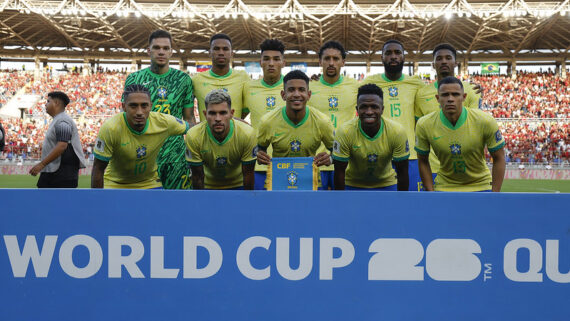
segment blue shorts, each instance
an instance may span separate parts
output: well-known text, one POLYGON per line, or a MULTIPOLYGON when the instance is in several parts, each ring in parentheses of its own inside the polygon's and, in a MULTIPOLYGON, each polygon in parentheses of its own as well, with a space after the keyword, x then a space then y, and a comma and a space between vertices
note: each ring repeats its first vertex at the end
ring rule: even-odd
MULTIPOLYGON (((435 179, 437 176, 437 174, 436 173, 432 173, 432 183, 433 185, 431 186, 435 186, 435 179)), ((423 184, 421 181, 419 184, 418 191, 425 191, 424 186, 423 188, 423 184)))
POLYGON ((317 189, 320 190, 334 190, 334 171, 322 171, 320 172, 321 180, 321 185, 323 185, 317 189))
POLYGON ((345 185, 345 190, 351 190, 370 191, 397 191, 397 184, 396 184, 388 186, 379 188, 362 188, 345 185))
POLYGON ((264 171, 255 171, 254 174, 254 181, 255 179, 254 186, 254 190, 266 190, 265 186, 266 176, 266 172, 264 171))

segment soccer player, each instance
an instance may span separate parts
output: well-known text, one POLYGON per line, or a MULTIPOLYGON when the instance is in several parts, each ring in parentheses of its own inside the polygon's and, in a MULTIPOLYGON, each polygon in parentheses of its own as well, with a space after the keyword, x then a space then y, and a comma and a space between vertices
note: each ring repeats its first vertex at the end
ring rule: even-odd
POLYGON ((432 112, 418 121, 416 131, 417 138, 416 149, 418 155, 420 173, 425 191, 487 191, 500 192, 505 172, 504 140, 494 118, 488 114, 478 109, 462 107, 466 96, 461 81, 454 77, 447 77, 439 81, 437 100, 440 105, 441 110, 432 112), (432 172, 429 161, 429 149, 433 149, 441 164, 435 180, 435 188, 432 182, 432 172), (485 162, 485 145, 490 152, 493 162, 493 169, 491 174, 485 162))
MULTIPOLYGON (((437 45, 433 51, 433 61, 432 65, 437 74, 437 79, 443 79, 450 76, 455 77, 456 57, 456 50, 452 45, 445 43, 437 45)), ((436 99, 438 83, 437 80, 434 84, 425 86, 420 88, 416 96, 416 120, 432 112, 440 109, 438 100, 436 99)), ((481 102, 481 96, 477 93, 476 88, 467 82, 463 81, 463 86, 466 98, 463 103, 463 107, 479 109, 481 102)), ((439 169, 439 161, 432 150, 430 153, 430 166, 432 171, 432 175, 434 179, 439 169)), ((422 190, 421 185, 418 190, 422 190)))
POLYGON ((316 153, 322 142, 328 150, 332 150, 333 140, 333 127, 328 117, 317 110, 307 106, 307 102, 311 96, 309 88, 309 78, 301 71, 295 70, 288 73, 283 79, 284 89, 280 94, 285 102, 285 107, 274 110, 264 116, 258 129, 258 137, 257 142, 259 147, 258 156, 258 163, 267 165, 271 163, 271 158, 266 152, 269 146, 273 146, 273 157, 314 157, 313 161, 316 166, 331 165, 330 153, 324 152, 316 153))
POLYGON ((410 146, 409 171, 409 190, 418 191, 418 186, 421 182, 418 169, 417 156, 413 148, 415 141, 415 97, 418 89, 425 85, 418 76, 407 76, 402 73, 405 59, 403 44, 396 40, 389 40, 383 44, 382 59, 385 71, 383 74, 378 74, 370 76, 364 79, 363 84, 373 83, 380 87, 383 91, 384 111, 383 116, 388 119, 392 119, 402 125, 405 129, 410 146))
MULTIPOLYGON (((152 105, 152 111, 164 113, 186 120, 191 126, 195 124, 195 120, 193 112, 194 102, 192 81, 189 75, 182 71, 169 67, 169 60, 172 55, 172 39, 169 32, 162 30, 157 30, 150 34, 148 52, 151 62, 150 67, 130 74, 125 81, 125 88, 133 84, 139 84, 149 89, 152 105)), ((168 139, 160 151, 157 161, 160 178, 165 189, 190 189, 189 170, 184 158, 185 149, 183 137, 175 136, 168 139)))
MULTIPOLYGON (((342 77, 341 70, 345 65, 346 53, 344 48, 339 42, 333 41, 328 41, 319 48, 319 63, 322 68, 322 75, 318 81, 312 81, 310 85, 312 94, 310 99, 308 105, 322 112, 330 118, 335 130, 348 121, 355 118, 354 108, 356 105, 356 99, 358 88, 358 82, 351 78, 342 77)), ((321 167, 321 177, 322 189, 334 189, 333 178, 333 166, 321 167)), ((322 146, 319 152, 326 151, 326 147, 322 146)))
POLYGON ((185 139, 187 150, 186 158, 192 168, 192 181, 194 189, 243 189, 252 190, 254 186, 254 168, 257 152, 257 147, 255 130, 245 122, 233 120, 234 110, 231 109, 231 96, 222 89, 215 89, 205 96, 206 109, 204 113, 207 119, 191 129, 185 139))
POLYGON ((91 181, 91 188, 127 188, 144 189, 163 188, 157 172, 157 157, 161 148, 168 137, 185 134, 189 127, 188 123, 171 115, 157 112, 151 112, 152 105, 149 90, 141 85, 128 85, 123 94, 123 112, 116 115, 106 120, 100 128, 94 149, 95 160, 93 166, 91 181))
MULTIPOLYGON (((278 107, 283 107, 283 102, 281 96, 283 77, 281 73, 282 69, 285 65, 284 53, 285 47, 281 41, 276 39, 266 39, 260 44, 261 54, 260 63, 263 73, 263 78, 256 80, 251 80, 244 85, 243 94, 243 114, 249 113, 252 127, 258 129, 262 116, 278 107)), ((265 184, 267 168, 266 165, 255 164, 255 190, 261 190, 265 189, 265 184)), ((271 148, 266 152, 271 156, 271 148)))
POLYGON ((408 170, 409 146, 404 128, 399 124, 382 116, 384 107, 383 102, 383 92, 379 87, 373 84, 367 84, 358 89, 356 109, 359 117, 349 121, 336 130, 333 148, 334 172, 335 189, 340 190, 349 189, 355 189, 399 191, 408 191, 408 170), (391 166, 393 161, 395 171, 391 166))
POLYGON ((203 115, 205 108, 205 96, 214 89, 224 89, 230 94, 232 101, 232 108, 236 117, 243 118, 242 111, 242 106, 243 100, 242 96, 244 84, 251 79, 244 70, 233 70, 230 66, 233 55, 231 38, 225 34, 220 33, 213 35, 210 39, 210 48, 209 53, 212 60, 212 69, 196 74, 193 78, 195 94, 198 101, 200 119, 201 121, 205 119, 203 115))

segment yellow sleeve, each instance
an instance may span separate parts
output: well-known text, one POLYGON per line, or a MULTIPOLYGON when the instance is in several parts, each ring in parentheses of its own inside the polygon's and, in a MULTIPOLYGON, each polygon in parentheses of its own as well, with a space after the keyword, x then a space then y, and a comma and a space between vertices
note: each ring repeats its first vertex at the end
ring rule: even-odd
POLYGON ((404 130, 401 126, 395 126, 394 130, 395 135, 392 140, 393 160, 396 161, 402 161, 408 159, 410 155, 409 145, 408 141, 407 136, 404 130))
POLYGON ((257 148, 258 150, 257 143, 255 137, 255 131, 250 127, 245 129, 247 130, 247 135, 244 135, 243 143, 244 147, 241 159, 242 164, 254 163, 257 158, 257 148))
MULTIPOLYGON (((420 121, 416 126, 416 136, 415 149, 418 154, 425 155, 429 155, 430 150, 430 146, 425 128, 425 121, 420 121)), ((424 117, 422 120, 425 119, 424 117)))
POLYGON ((185 138, 186 151, 185 156, 186 160, 190 165, 195 166, 199 166, 203 164, 203 159, 201 158, 200 149, 201 149, 198 142, 198 138, 195 137, 200 137, 197 132, 194 134, 195 131, 191 131, 185 138))
POLYGON ((485 135, 485 142, 489 151, 490 152, 494 152, 502 148, 506 144, 503 138, 500 130, 497 123, 491 116, 486 114, 486 118, 485 135))
POLYGON ((349 137, 347 131, 343 128, 341 128, 336 131, 334 136, 333 151, 332 156, 335 160, 344 162, 348 162, 350 158, 350 151, 351 145, 349 137))
POLYGON ((187 132, 189 128, 189 124, 185 121, 170 115, 164 114, 159 114, 165 116, 167 127, 169 130, 169 136, 183 135, 187 132))
POLYGON ((469 87, 466 91, 467 95, 464 104, 465 107, 473 109, 480 109, 481 105, 481 95, 479 94, 475 94, 475 92, 473 89, 471 84, 468 84, 469 87))
POLYGON ((416 120, 422 117, 423 116, 423 112, 421 109, 422 100, 421 94, 422 90, 420 88, 416 94, 414 104, 414 115, 416 120))
POLYGON ((107 162, 111 160, 113 154, 114 148, 114 142, 113 138, 116 136, 111 133, 109 122, 105 122, 100 128, 96 142, 94 148, 94 156, 98 159, 107 162))
POLYGON ((257 139, 257 144, 261 147, 266 149, 272 143, 271 139, 270 126, 269 121, 267 118, 263 119, 262 120, 260 126, 259 124, 257 139))
POLYGON ((320 118, 320 122, 319 127, 321 134, 321 139, 323 143, 328 150, 330 150, 333 148, 334 136, 334 128, 329 118, 321 117, 320 118))

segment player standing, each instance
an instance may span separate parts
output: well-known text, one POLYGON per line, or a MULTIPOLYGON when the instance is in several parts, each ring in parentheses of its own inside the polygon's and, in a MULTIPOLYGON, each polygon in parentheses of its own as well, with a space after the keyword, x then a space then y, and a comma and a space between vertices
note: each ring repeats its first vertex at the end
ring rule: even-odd
POLYGON ((417 191, 421 180, 419 174, 417 159, 417 153, 413 150, 415 139, 415 99, 418 89, 425 85, 418 76, 407 76, 402 73, 405 60, 404 49, 403 44, 396 40, 389 40, 383 44, 382 59, 385 71, 383 74, 378 74, 370 76, 364 79, 363 84, 374 83, 383 90, 384 95, 384 117, 395 121, 402 125, 405 129, 410 146, 409 171, 409 190, 417 191))
POLYGON ((256 132, 251 126, 241 121, 234 121, 233 116, 234 112, 231 108, 231 99, 228 93, 220 89, 215 89, 205 97, 206 110, 204 111, 206 120, 191 129, 185 139, 188 152, 186 157, 192 169, 192 180, 194 189, 239 189, 253 190, 254 186, 254 169, 257 153, 256 132))
MULTIPOLYGON (((260 45, 261 52, 260 63, 263 73, 263 78, 256 80, 251 80, 244 85, 243 94, 243 115, 250 113, 250 120, 252 127, 256 129, 259 127, 262 116, 278 107, 283 107, 283 102, 281 96, 283 78, 282 73, 282 69, 285 65, 284 53, 285 47, 281 41, 276 39, 266 39, 260 45)), ((265 185, 267 166, 265 165, 256 164, 255 169, 255 190, 261 190, 265 189, 265 185)), ((269 146, 267 153, 271 156, 272 150, 269 146)))
POLYGON ((91 188, 129 188, 144 189, 161 188, 162 184, 157 172, 157 157, 165 141, 171 136, 179 136, 185 134, 189 127, 188 123, 173 116, 157 112, 151 112, 152 105, 150 97, 150 93, 146 87, 139 85, 128 85, 123 94, 123 112, 116 115, 106 120, 100 128, 94 149, 95 159, 92 172, 91 183, 91 188), (105 171, 109 164, 109 169, 105 171))
POLYGON ((408 191, 408 170, 409 146, 404 128, 399 124, 382 116, 384 107, 383 102, 383 92, 379 87, 373 84, 368 84, 358 88, 357 103, 357 110, 359 118, 351 120, 336 130, 333 149, 335 189, 344 190, 346 181, 346 189, 355 189, 399 191, 408 191), (395 170, 390 166, 393 161, 395 170))
POLYGON ((265 152, 269 146, 273 146, 273 157, 314 157, 315 166, 331 165, 331 159, 330 154, 326 152, 316 153, 322 142, 328 150, 332 150, 333 140, 333 128, 328 117, 317 110, 307 106, 307 102, 311 96, 309 88, 309 78, 301 71, 295 70, 288 73, 283 79, 284 89, 281 94, 286 106, 272 111, 262 118, 258 131, 258 141, 259 149, 257 157, 260 164, 270 165, 271 157, 265 152))
MULTIPOLYGON (((150 67, 130 74, 125 81, 125 88, 133 84, 139 84, 149 89, 152 103, 152 111, 168 114, 180 119, 188 121, 191 127, 195 122, 193 111, 194 103, 192 79, 183 71, 169 67, 169 61, 172 55, 172 39, 169 32, 162 30, 156 30, 150 35, 148 52, 151 62, 150 67)), ((185 151, 184 140, 180 135, 168 139, 162 148, 157 159, 159 176, 165 189, 190 189, 189 170, 184 158, 185 151)))
POLYGON ((496 120, 490 115, 478 109, 463 108, 463 103, 466 96, 463 90, 463 83, 455 77, 447 77, 439 81, 438 93, 437 98, 442 110, 432 112, 418 121, 416 131, 417 139, 416 150, 418 154, 420 172, 425 191, 487 191, 500 192, 505 172, 505 159, 504 148, 505 142, 498 127, 496 120), (430 167, 429 156, 430 149, 433 149, 441 164, 435 180, 435 188, 432 182, 432 171, 430 167), (485 145, 489 151, 493 160, 493 169, 491 174, 485 162, 485 145))
POLYGON ((243 90, 244 84, 251 80, 245 71, 232 69, 230 66, 233 55, 231 38, 225 34, 220 33, 213 35, 210 39, 210 49, 209 54, 212 61, 212 69, 196 74, 193 78, 195 94, 198 101, 200 120, 205 120, 203 113, 205 109, 205 96, 214 89, 224 89, 230 94, 235 117, 242 118, 243 90))
MULTIPOLYGON (((355 118, 356 114, 354 110, 356 103, 358 88, 358 83, 355 79, 344 77, 341 73, 341 68, 345 66, 346 52, 343 46, 339 42, 333 41, 328 41, 319 48, 319 63, 322 68, 322 75, 318 81, 312 81, 310 85, 312 94, 310 99, 308 105, 316 109, 329 116, 335 130, 348 121, 355 118)), ((322 189, 334 189, 333 178, 333 166, 321 167, 321 177, 322 189)), ((326 147, 322 146, 319 152, 326 151, 326 147)))

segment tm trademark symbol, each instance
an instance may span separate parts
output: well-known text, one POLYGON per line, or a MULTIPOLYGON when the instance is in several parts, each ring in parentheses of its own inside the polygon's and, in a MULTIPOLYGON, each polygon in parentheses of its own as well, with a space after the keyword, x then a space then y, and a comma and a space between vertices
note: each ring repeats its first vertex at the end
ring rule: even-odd
POLYGON ((485 263, 484 266, 485 268, 483 276, 483 280, 485 283, 488 279, 492 279, 492 264, 490 263, 485 263))

